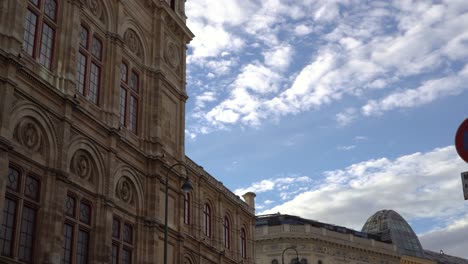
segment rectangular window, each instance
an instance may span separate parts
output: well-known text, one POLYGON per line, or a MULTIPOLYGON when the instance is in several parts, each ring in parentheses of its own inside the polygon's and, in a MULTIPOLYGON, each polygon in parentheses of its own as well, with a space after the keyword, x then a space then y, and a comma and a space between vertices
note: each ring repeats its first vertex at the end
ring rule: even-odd
POLYGON ((87 48, 88 44, 87 45, 88 41, 88 31, 85 27, 81 26, 80 30, 80 34, 79 36, 80 40, 78 41, 80 41, 80 45, 85 48, 87 48))
POLYGON ((120 230, 120 221, 118 219, 114 218, 113 220, 112 231, 112 236, 115 238, 119 238, 120 230))
POLYGON ((37 201, 39 200, 39 191, 40 185, 39 181, 35 178, 30 176, 27 176, 26 178, 24 194, 28 197, 33 199, 37 201))
POLYGON ((98 102, 99 80, 100 82, 100 67, 93 63, 91 63, 90 74, 90 83, 89 98, 93 103, 97 104, 98 102))
POLYGON ((36 210, 25 206, 23 209, 20 237, 19 244, 19 259, 24 262, 28 263, 32 263, 33 254, 34 231, 36 219, 36 210))
POLYGON ((34 13, 29 9, 27 9, 25 25, 25 29, 23 39, 23 48, 26 52, 28 54, 33 57, 34 51, 34 46, 36 33, 37 25, 37 15, 34 13))
POLYGON ((122 257, 122 263, 125 264, 131 264, 132 262, 132 252, 131 250, 127 248, 123 248, 122 257))
POLYGON ((79 230, 78 235, 77 250, 76 259, 76 263, 79 264, 87 264, 88 262, 88 255, 89 237, 89 233, 85 231, 81 230, 79 230))
POLYGON ((118 264, 119 248, 119 246, 115 244, 112 244, 112 264, 118 264))
POLYGON ((124 224, 123 229, 123 241, 127 243, 132 244, 133 242, 133 230, 132 226, 128 224, 124 224))
POLYGON ((77 58, 77 77, 76 75, 77 82, 77 89, 80 94, 84 95, 85 83, 86 71, 87 57, 83 54, 80 52, 79 51, 77 58))
POLYGON ((39 59, 40 63, 46 67, 46 68, 50 69, 51 62, 52 60, 52 54, 53 44, 55 32, 48 24, 44 23, 43 24, 42 34, 41 41, 40 55, 39 59))
POLYGON ((19 190, 19 171, 15 169, 10 167, 9 169, 8 176, 7 187, 12 190, 16 192, 20 191, 19 190))
POLYGON ((15 222, 17 206, 17 202, 8 198, 6 198, 4 202, 3 219, 2 225, 0 231, 0 245, 1 255, 10 257, 12 254, 13 239, 15 222))
POLYGON ((91 220, 91 207, 89 204, 82 202, 81 201, 80 208, 80 221, 86 224, 90 224, 91 220))
POLYGON ((137 127, 137 119, 138 107, 138 103, 137 99, 133 96, 131 96, 130 99, 130 121, 129 119, 130 130, 134 133, 136 133, 137 127))
POLYGON ((120 124, 123 126, 125 126, 126 121, 125 123, 126 115, 125 117, 126 111, 126 92, 125 88, 121 87, 120 92, 120 124))
POLYGON ((100 60, 101 60, 102 52, 102 44, 100 40, 95 37, 93 37, 91 47, 91 52, 94 56, 100 60))
POLYGON ((69 224, 65 224, 64 227, 64 245, 63 247, 64 255, 62 259, 62 264, 71 264, 72 257, 73 233, 74 233, 73 226, 69 224))

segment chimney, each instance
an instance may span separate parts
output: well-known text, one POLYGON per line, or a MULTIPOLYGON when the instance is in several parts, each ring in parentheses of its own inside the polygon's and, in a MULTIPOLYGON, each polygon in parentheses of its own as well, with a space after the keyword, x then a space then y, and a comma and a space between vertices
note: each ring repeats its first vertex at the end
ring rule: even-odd
POLYGON ((252 192, 248 192, 244 194, 243 197, 245 201, 248 205, 250 207, 253 209, 255 209, 255 200, 256 194, 252 192))

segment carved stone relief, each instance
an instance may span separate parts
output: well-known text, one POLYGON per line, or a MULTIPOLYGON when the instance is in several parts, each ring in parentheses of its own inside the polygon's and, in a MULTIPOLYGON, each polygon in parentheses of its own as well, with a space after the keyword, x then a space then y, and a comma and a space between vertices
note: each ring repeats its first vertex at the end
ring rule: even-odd
POLYGON ((43 144, 42 134, 40 129, 34 121, 28 118, 26 118, 19 123, 15 129, 15 139, 26 148, 31 151, 36 152, 42 152, 43 144))
POLYGON ((172 41, 170 40, 166 40, 165 48, 164 57, 166 61, 171 67, 175 69, 179 66, 180 62, 180 54, 179 49, 176 44, 172 41))
POLYGON ((87 0, 87 4, 86 2, 88 8, 94 16, 96 16, 101 22, 105 22, 104 19, 104 14, 102 4, 102 2, 98 0, 87 0))
POLYGON ((70 171, 80 178, 83 179, 93 182, 95 171, 95 167, 91 157, 88 153, 82 150, 78 150, 74 154, 70 164, 70 171))
POLYGON ((116 188, 116 196, 121 200, 126 203, 133 205, 134 205, 134 190, 132 182, 126 177, 125 176, 120 178, 116 188))
POLYGON ((131 29, 127 29, 125 33, 124 34, 124 41, 128 48, 135 54, 140 58, 143 58, 143 50, 141 42, 135 31, 131 29))

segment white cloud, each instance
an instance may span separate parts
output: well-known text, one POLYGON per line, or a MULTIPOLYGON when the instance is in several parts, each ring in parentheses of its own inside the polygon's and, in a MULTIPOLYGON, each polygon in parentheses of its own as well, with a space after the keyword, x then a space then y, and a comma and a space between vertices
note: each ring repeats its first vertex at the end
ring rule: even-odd
MULTIPOLYGON (((306 176, 301 176, 297 177, 287 177, 272 179, 263 180, 259 182, 253 182, 250 187, 245 188, 241 188, 234 190, 234 194, 240 195, 244 194, 248 192, 253 192, 257 194, 273 190, 275 189, 284 191, 287 190, 292 189, 297 191, 296 185, 311 182, 310 178, 306 176)), ((268 201, 270 202, 265 202, 265 204, 270 204, 274 201, 268 201)))
POLYGON ((458 73, 453 75, 437 79, 430 80, 425 82, 420 86, 414 89, 409 89, 392 93, 380 100, 370 100, 367 104, 362 107, 362 113, 367 116, 372 115, 380 114, 384 111, 400 108, 408 108, 429 103, 442 97, 460 94, 465 89, 467 89, 466 83, 468 82, 468 64, 465 68, 458 73))
POLYGON ((415 107, 433 102, 439 98, 462 93, 467 77, 463 72, 453 73, 468 57, 468 31, 464 25, 468 24, 468 7, 457 1, 442 1, 436 4, 418 0, 407 5, 407 1, 356 3, 352 1, 310 0, 298 1, 269 0, 259 2, 247 1, 246 6, 235 1, 222 0, 213 4, 205 0, 195 0, 187 3, 189 25, 197 36, 191 44, 188 61, 209 69, 216 76, 207 85, 218 86, 227 91, 225 98, 219 97, 205 114, 197 114, 197 123, 203 122, 213 130, 235 125, 260 125, 265 120, 276 120, 286 115, 307 112, 349 97, 357 97, 368 102, 357 113, 344 109, 334 117, 340 125, 346 125, 355 120, 359 114, 370 116, 393 109, 415 107), (232 17, 226 13, 227 7, 233 12, 232 17), (381 99, 368 100, 377 94, 381 99), (219 76, 223 76, 223 84, 219 83, 219 76))
POLYGON ((445 226, 441 228, 437 228, 419 236, 421 243, 425 249, 428 249, 437 252, 441 250, 446 254, 468 258, 468 255, 466 251, 468 247, 467 237, 466 234, 468 234, 468 214, 466 214, 461 217, 451 221, 445 226))
MULTIPOLYGON (((426 153, 415 153, 399 157, 393 160, 385 158, 369 160, 354 164, 342 169, 324 172, 325 179, 309 185, 309 189, 296 194, 290 200, 259 213, 259 214, 280 212, 331 223, 347 226, 356 229, 360 229, 368 217, 380 209, 393 209, 403 215, 408 221, 420 219, 449 217, 467 210, 468 206, 464 205, 459 174, 467 166, 458 157, 452 145, 444 148, 438 148, 426 153)), ((279 192, 284 193, 277 186, 273 185, 270 190, 274 197, 279 192)))
POLYGON ((338 145, 337 150, 346 151, 352 150, 356 148, 356 145, 349 145, 345 146, 339 146, 338 145))
POLYGON ((343 127, 348 125, 356 119, 357 117, 356 109, 352 108, 348 108, 344 110, 344 111, 337 114, 336 115, 336 121, 338 122, 339 126, 343 127))

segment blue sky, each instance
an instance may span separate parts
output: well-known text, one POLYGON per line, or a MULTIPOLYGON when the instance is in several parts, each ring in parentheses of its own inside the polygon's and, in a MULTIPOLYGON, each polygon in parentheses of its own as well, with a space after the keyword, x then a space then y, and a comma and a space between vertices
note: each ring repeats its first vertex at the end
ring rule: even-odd
POLYGON ((455 132, 458 126, 468 115, 468 6, 464 0, 437 1, 269 0, 259 1, 209 0, 188 0, 186 6, 189 26, 196 36, 190 44, 187 59, 187 90, 189 97, 186 108, 186 151, 189 156, 238 195, 251 190, 257 194, 256 207, 257 214, 281 212, 344 226, 359 230, 370 215, 381 209, 394 209, 404 217, 418 234, 425 248, 468 258, 468 203, 463 201, 460 174, 468 169, 468 165, 458 157, 453 145, 455 132))

